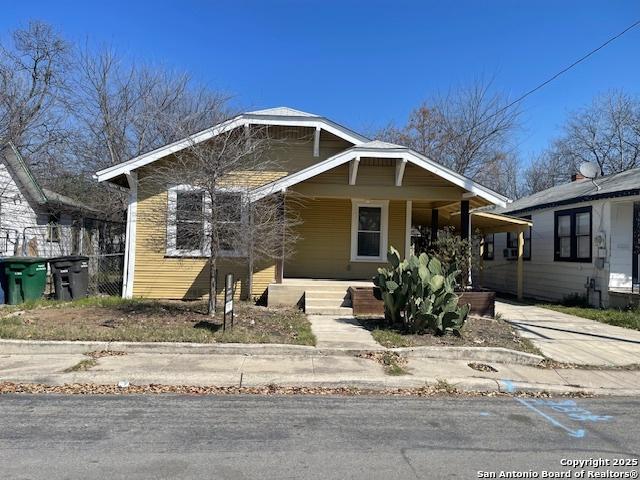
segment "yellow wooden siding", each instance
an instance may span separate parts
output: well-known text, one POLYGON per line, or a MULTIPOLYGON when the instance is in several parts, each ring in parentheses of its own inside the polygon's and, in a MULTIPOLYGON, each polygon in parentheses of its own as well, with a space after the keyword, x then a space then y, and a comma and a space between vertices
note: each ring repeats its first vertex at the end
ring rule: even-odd
MULTIPOLYGON (((174 299, 197 299, 207 295, 209 274, 208 261, 203 258, 174 258, 165 256, 166 243, 166 215, 167 193, 142 188, 139 192, 137 216, 135 268, 134 277, 133 295, 140 297, 174 299)), ((218 268, 220 284, 219 293, 221 297, 225 273, 234 273, 236 281, 236 298, 259 297, 264 294, 268 286, 275 279, 275 266, 272 261, 256 267, 253 280, 253 292, 249 296, 247 278, 247 266, 243 259, 220 259, 218 268)))
MULTIPOLYGON (((285 263, 285 277, 301 277, 347 279, 365 279, 373 276, 377 268, 385 263, 350 262, 352 203, 350 199, 326 199, 309 199, 290 208, 299 209, 299 215, 302 222, 296 229, 300 238, 296 244, 294 256, 285 263)), ((405 215, 406 203, 402 201, 390 201, 389 206, 388 243, 396 248, 404 255, 405 235, 405 215)))

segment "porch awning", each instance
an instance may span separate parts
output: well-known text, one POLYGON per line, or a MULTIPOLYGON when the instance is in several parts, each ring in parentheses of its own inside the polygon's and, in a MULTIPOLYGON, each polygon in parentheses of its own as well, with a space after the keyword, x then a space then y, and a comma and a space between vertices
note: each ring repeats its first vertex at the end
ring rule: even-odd
MULTIPOLYGON (((531 220, 483 210, 470 211, 471 221, 471 232, 479 230, 484 234, 488 234, 504 232, 517 232, 533 225, 531 220)), ((444 219, 440 222, 441 226, 446 225, 451 225, 458 229, 460 228, 460 211, 451 212, 449 219, 444 219)))
POLYGON ((484 211, 480 211, 478 212, 471 212, 471 225, 472 231, 478 229, 487 234, 503 232, 516 232, 532 226, 533 224, 531 220, 500 214, 484 211))

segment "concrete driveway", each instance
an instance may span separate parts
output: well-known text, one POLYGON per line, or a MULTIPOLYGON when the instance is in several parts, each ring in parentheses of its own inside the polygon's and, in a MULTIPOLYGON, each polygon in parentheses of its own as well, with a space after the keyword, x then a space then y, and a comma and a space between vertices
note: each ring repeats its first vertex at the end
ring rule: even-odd
POLYGON ((521 336, 531 340, 544 355, 556 361, 581 365, 618 366, 640 364, 640 332, 633 330, 609 325, 583 318, 529 305, 504 300, 496 301, 496 312, 515 326, 521 336))

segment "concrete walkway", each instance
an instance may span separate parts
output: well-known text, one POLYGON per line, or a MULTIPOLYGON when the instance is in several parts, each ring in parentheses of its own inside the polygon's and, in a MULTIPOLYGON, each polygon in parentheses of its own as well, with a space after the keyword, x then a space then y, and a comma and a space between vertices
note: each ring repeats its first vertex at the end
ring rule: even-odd
POLYGON ((311 324, 312 330, 316 337, 317 341, 316 346, 319 348, 344 348, 366 350, 379 350, 384 349, 373 338, 369 332, 353 317, 328 315, 308 315, 307 317, 311 324))
POLYGON ((443 380, 461 390, 488 391, 507 391, 511 388, 518 390, 545 391, 556 393, 579 391, 612 395, 640 395, 640 370, 630 371, 616 370, 542 369, 533 366, 491 363, 497 371, 478 371, 469 367, 469 361, 420 358, 409 358, 406 365, 407 375, 390 376, 376 359, 343 356, 265 355, 158 354, 137 353, 99 358, 96 365, 85 371, 64 371, 88 358, 83 355, 65 354, 0 355, 0 382, 29 383, 56 385, 80 383, 89 384, 115 385, 122 380, 134 385, 172 385, 261 386, 273 384, 281 386, 306 386, 380 388, 409 388, 433 385, 443 380))
POLYGON ((609 325, 591 320, 539 307, 501 300, 496 302, 496 312, 515 326, 522 337, 530 339, 544 355, 556 361, 581 365, 608 366, 618 366, 634 364, 640 364, 640 332, 633 330, 609 325))

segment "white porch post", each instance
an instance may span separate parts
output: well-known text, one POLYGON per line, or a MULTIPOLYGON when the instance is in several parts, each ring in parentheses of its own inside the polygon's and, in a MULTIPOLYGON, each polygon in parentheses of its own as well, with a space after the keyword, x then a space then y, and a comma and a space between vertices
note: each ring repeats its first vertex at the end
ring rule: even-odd
POLYGON ((518 253, 517 264, 517 299, 522 300, 524 295, 523 288, 524 266, 524 230, 520 228, 517 233, 518 237, 517 246, 518 253))
POLYGON ((135 265, 136 235, 137 203, 137 198, 138 180, 136 172, 126 172, 126 176, 129 187, 129 198, 127 211, 126 238, 124 260, 123 283, 122 294, 123 298, 132 298, 133 294, 133 288, 135 265))
POLYGON ((411 238, 412 216, 412 203, 411 199, 406 201, 405 212, 405 259, 409 259, 411 252, 411 238))

